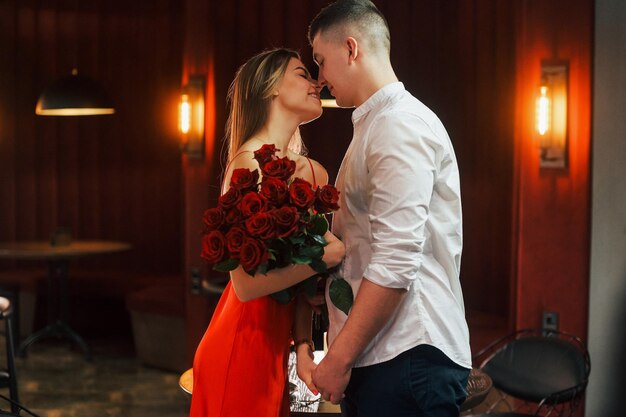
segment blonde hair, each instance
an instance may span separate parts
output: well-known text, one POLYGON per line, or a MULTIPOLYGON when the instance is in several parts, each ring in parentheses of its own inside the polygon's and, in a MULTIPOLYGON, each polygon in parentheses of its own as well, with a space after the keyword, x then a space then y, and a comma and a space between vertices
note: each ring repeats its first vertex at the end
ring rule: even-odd
MULTIPOLYGON (((284 48, 278 48, 262 52, 251 58, 239 68, 231 85, 228 92, 228 102, 230 106, 230 112, 226 127, 226 138, 228 142, 228 158, 229 162, 235 155, 238 149, 261 129, 267 122, 269 115, 270 104, 275 90, 282 79, 292 58, 300 58, 298 53, 292 50, 284 48)), ((289 148, 296 153, 302 153, 303 147, 298 128, 289 143, 289 148)))

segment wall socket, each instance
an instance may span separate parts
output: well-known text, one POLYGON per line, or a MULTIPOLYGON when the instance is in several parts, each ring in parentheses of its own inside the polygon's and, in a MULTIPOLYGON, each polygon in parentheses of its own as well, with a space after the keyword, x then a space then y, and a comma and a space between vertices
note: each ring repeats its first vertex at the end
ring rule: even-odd
POLYGON ((558 331, 559 325, 559 316, 557 312, 551 311, 542 311, 542 330, 549 330, 558 331))

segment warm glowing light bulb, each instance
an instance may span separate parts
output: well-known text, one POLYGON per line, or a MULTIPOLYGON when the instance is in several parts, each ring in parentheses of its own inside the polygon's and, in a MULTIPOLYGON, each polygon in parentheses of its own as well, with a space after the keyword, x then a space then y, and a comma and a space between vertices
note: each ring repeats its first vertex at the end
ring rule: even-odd
POLYGON ((186 93, 181 96, 180 110, 179 121, 179 128, 182 134, 186 134, 190 131, 191 125, 191 105, 189 102, 189 97, 186 93))
POLYGON ((536 101, 536 128, 538 133, 542 136, 546 134, 550 129, 550 120, 551 106, 550 99, 548 96, 548 87, 543 85, 540 89, 540 95, 536 101))

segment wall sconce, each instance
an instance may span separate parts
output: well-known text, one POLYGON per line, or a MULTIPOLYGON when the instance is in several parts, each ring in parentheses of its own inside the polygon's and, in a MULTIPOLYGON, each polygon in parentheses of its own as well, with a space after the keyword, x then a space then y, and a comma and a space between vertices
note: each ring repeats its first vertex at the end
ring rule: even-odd
POLYGON ((200 75, 189 76, 188 84, 183 87, 179 106, 179 128, 182 138, 181 149, 187 154, 188 158, 195 159, 203 159, 205 151, 204 141, 205 131, 205 77, 200 75))
POLYGON ((539 167, 544 168, 565 168, 567 164, 567 111, 568 89, 568 63, 541 62, 541 83, 536 100, 535 128, 539 144, 540 152, 539 167))

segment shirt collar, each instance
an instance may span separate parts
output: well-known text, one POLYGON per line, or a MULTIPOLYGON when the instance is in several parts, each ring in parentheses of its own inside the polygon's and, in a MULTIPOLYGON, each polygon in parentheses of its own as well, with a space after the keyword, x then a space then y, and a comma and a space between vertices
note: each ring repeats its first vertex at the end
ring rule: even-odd
POLYGON ((352 112, 352 122, 355 123, 372 110, 378 107, 388 100, 388 98, 396 94, 397 92, 404 91, 404 86, 402 82, 395 82, 388 84, 381 88, 372 95, 363 103, 352 112))

